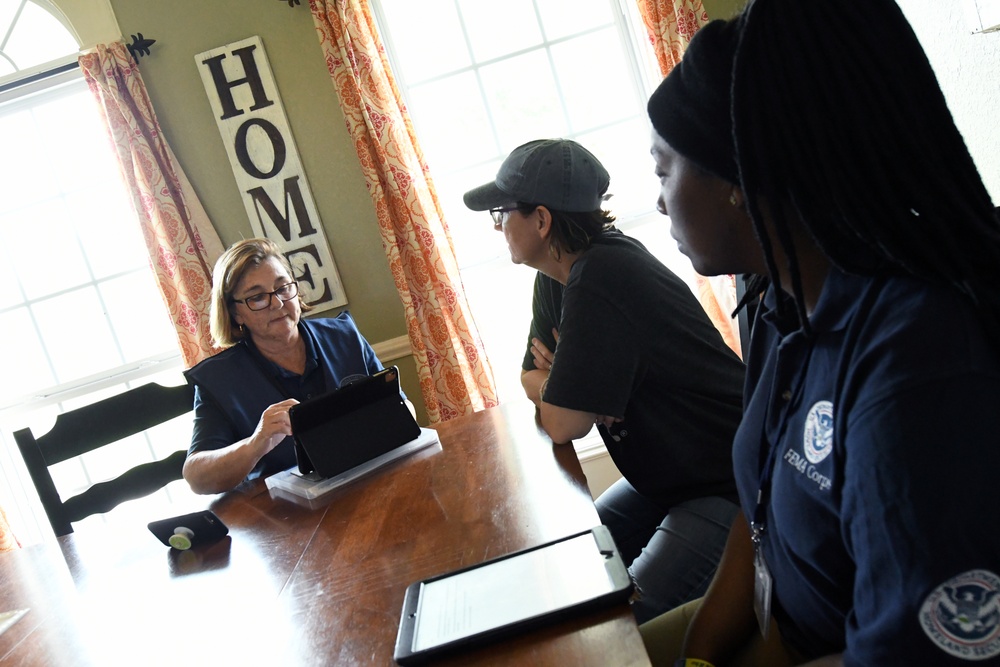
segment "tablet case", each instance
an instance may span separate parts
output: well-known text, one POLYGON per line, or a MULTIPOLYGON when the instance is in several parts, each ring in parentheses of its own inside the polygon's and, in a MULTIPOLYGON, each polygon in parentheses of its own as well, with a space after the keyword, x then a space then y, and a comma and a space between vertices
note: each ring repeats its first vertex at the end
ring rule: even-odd
MULTIPOLYGON (((607 527, 599 524, 589 531, 573 534, 536 547, 526 549, 414 583, 408 586, 405 593, 400 623, 394 650, 394 660, 401 665, 416 665, 473 646, 477 646, 550 624, 573 616, 628 601, 633 589, 633 583, 607 527), (453 641, 421 650, 414 650, 414 640, 420 593, 423 585, 479 568, 483 568, 528 552, 543 549, 587 534, 593 534, 596 549, 605 559, 605 570, 614 587, 610 592, 541 615, 522 618, 507 625, 475 634, 467 635, 453 641)), ((510 582, 510 586, 517 586, 519 582, 510 582)))
POLYGON ((324 478, 333 477, 378 457, 419 437, 420 429, 400 394, 398 371, 397 367, 390 367, 371 376, 364 377, 323 395, 294 406, 289 411, 299 469, 304 475, 313 472, 324 478))

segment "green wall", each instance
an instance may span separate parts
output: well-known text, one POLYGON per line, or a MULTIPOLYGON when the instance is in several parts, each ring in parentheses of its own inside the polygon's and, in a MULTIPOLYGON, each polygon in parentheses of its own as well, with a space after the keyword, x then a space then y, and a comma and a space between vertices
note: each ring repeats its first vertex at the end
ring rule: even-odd
POLYGON ((703 5, 707 13, 711 19, 727 19, 733 16, 746 4, 747 0, 703 0, 703 5))
MULTIPOLYGON (((140 58, 140 70, 165 135, 225 245, 253 235, 196 63, 196 54, 256 35, 262 40, 317 207, 348 298, 348 307, 362 332, 372 344, 406 335, 404 312, 383 251, 374 210, 322 54, 307 1, 295 7, 273 0, 110 0, 125 41, 138 32, 155 41, 150 55, 140 58)), ((416 406, 421 423, 427 423, 412 356, 393 362, 400 366, 405 391, 416 406)))

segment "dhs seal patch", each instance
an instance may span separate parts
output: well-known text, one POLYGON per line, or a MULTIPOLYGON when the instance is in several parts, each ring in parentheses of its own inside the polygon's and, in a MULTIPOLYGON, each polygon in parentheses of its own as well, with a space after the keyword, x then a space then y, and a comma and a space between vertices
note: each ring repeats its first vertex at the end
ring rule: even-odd
POLYGON ((806 417, 803 440, 805 458, 811 463, 816 464, 824 460, 833 451, 833 404, 829 401, 818 401, 810 409, 806 417))
POLYGON ((1000 577, 988 570, 972 570, 956 576, 938 587, 927 597, 919 613, 920 624, 927 636, 944 651, 954 656, 972 661, 984 660, 1000 655, 1000 577))

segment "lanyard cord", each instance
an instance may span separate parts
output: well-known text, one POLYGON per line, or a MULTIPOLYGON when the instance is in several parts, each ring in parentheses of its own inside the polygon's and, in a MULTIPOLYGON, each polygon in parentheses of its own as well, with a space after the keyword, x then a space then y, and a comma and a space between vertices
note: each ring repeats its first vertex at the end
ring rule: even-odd
MULTIPOLYGON (((787 412, 773 442, 768 442, 768 453, 760 472, 756 502, 751 522, 751 538, 756 548, 760 549, 766 529, 767 509, 770 499, 773 474, 776 466, 777 451, 779 443, 783 440, 788 423, 787 412)), ((808 346, 794 389, 783 393, 782 398, 786 403, 785 410, 800 397, 802 389, 811 359, 815 339, 810 335, 807 339, 808 346)), ((767 442, 766 436, 770 413, 773 406, 773 399, 768 404, 762 427, 762 441, 767 442)))
MULTIPOLYGON (((767 457, 760 474, 760 478, 754 511, 750 526, 751 530, 751 539, 756 549, 761 547, 763 536, 766 531, 766 521, 767 507, 770 500, 771 483, 775 466, 776 453, 780 436, 775 442, 770 444, 767 457)), ((784 430, 784 422, 781 429, 784 430)))

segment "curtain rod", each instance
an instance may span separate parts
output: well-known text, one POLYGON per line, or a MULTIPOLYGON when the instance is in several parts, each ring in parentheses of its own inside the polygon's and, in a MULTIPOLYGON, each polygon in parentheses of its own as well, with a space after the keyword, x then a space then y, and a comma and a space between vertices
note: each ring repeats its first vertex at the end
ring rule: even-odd
MULTIPOLYGON (((73 70, 79 67, 78 59, 63 63, 52 67, 0 85, 0 95, 4 92, 50 78, 73 70)), ((125 45, 137 65, 141 56, 150 54, 150 47, 157 40, 144 38, 143 33, 131 34, 132 43, 125 45)))
POLYGON ((42 81, 58 75, 78 68, 80 64, 76 61, 66 63, 41 71, 29 75, 0 85, 0 93, 34 83, 38 81, 42 81))

